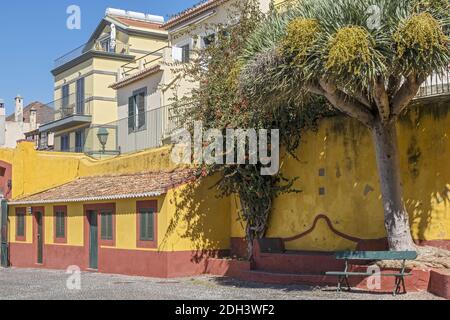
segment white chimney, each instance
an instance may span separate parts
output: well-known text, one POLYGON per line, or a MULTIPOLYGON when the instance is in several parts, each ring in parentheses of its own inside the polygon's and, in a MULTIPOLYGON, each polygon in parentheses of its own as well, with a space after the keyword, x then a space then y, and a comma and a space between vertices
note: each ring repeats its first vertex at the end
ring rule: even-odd
POLYGON ((37 111, 33 106, 30 111, 30 131, 33 131, 37 129, 37 111))
POLYGON ((23 99, 20 95, 16 95, 18 96, 15 99, 15 122, 19 123, 23 123, 23 99))
POLYGON ((5 146, 6 142, 6 114, 5 107, 3 99, 0 99, 0 147, 1 147, 5 146))

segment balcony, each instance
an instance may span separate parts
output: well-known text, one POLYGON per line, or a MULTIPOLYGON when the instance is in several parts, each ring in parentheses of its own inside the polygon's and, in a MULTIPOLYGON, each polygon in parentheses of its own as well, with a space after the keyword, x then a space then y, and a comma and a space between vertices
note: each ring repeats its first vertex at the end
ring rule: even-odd
POLYGON ((42 125, 39 129, 40 132, 54 132, 85 124, 90 124, 92 121, 92 95, 88 94, 81 98, 78 94, 73 94, 63 98, 52 102, 46 105, 54 109, 53 118, 54 120, 42 125))
POLYGON ((434 98, 438 98, 444 96, 450 95, 450 66, 444 70, 440 73, 433 74, 432 76, 428 77, 426 81, 421 86, 417 95, 415 99, 434 98))
POLYGON ((59 58, 55 60, 54 65, 54 69, 56 70, 70 62, 89 54, 96 54, 113 55, 130 57, 129 45, 116 40, 116 44, 114 48, 111 47, 111 40, 108 38, 104 38, 106 39, 89 42, 73 50, 59 58))
POLYGON ((155 72, 160 70, 165 71, 171 71, 175 65, 188 62, 193 59, 193 54, 195 54, 195 50, 188 50, 187 48, 166 46, 149 53, 137 59, 135 59, 125 64, 120 68, 120 72, 117 84, 113 86, 113 88, 123 81, 126 82, 132 80, 136 77, 140 77, 148 72, 155 72))
MULTIPOLYGON (((100 159, 123 154, 128 154, 147 149, 156 148, 170 142, 172 133, 176 130, 183 127, 179 120, 178 114, 172 105, 146 111, 144 117, 143 123, 141 127, 130 130, 130 118, 124 118, 110 123, 98 125, 93 125, 85 130, 85 140, 83 148, 83 152, 91 157, 100 159), (100 136, 104 136, 103 144, 101 143, 100 136)), ((73 152, 77 152, 77 150, 67 150, 73 152)))

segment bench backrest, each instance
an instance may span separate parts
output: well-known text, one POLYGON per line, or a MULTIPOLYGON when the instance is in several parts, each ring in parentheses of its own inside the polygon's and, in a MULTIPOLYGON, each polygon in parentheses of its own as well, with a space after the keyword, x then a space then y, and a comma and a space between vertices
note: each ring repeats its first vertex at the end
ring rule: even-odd
POLYGON ((415 260, 417 257, 417 252, 413 251, 356 251, 352 252, 348 251, 349 252, 337 252, 335 256, 337 260, 415 260))

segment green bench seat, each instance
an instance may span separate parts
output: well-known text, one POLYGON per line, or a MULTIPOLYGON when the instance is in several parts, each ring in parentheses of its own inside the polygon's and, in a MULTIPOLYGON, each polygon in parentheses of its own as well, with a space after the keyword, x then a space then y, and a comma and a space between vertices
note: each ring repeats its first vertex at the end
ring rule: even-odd
POLYGON ((406 261, 417 259, 417 252, 413 251, 359 251, 349 251, 345 252, 337 252, 334 257, 338 260, 345 260, 345 271, 331 271, 326 273, 326 275, 338 277, 338 292, 340 292, 343 283, 345 282, 350 292, 351 288, 349 281, 349 277, 356 276, 372 276, 375 274, 368 272, 353 272, 349 271, 350 267, 350 261, 369 261, 392 260, 402 261, 402 269, 397 273, 383 273, 379 276, 386 277, 396 277, 395 287, 393 293, 394 296, 399 293, 400 293, 402 286, 404 293, 407 293, 406 289, 405 280, 405 276, 411 276, 411 273, 406 273, 405 270, 406 269, 405 265, 406 261))

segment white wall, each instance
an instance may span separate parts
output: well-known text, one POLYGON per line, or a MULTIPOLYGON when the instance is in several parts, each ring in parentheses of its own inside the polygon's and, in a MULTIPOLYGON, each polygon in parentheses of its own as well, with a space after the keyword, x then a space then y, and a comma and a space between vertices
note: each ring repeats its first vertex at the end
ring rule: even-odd
POLYGON ((25 139, 25 137, 24 133, 30 131, 30 124, 28 123, 22 123, 20 124, 16 122, 7 121, 6 123, 5 121, 5 144, 0 147, 9 148, 15 148, 17 145, 17 141, 25 139))
POLYGON ((161 146, 164 128, 161 91, 158 87, 162 84, 163 78, 163 73, 159 72, 144 79, 131 84, 123 88, 117 89, 118 103, 118 114, 119 118, 118 125, 118 144, 122 153, 126 153, 161 146), (144 88, 147 90, 146 103, 146 129, 138 132, 129 133, 128 128, 128 101, 134 92, 144 88))

